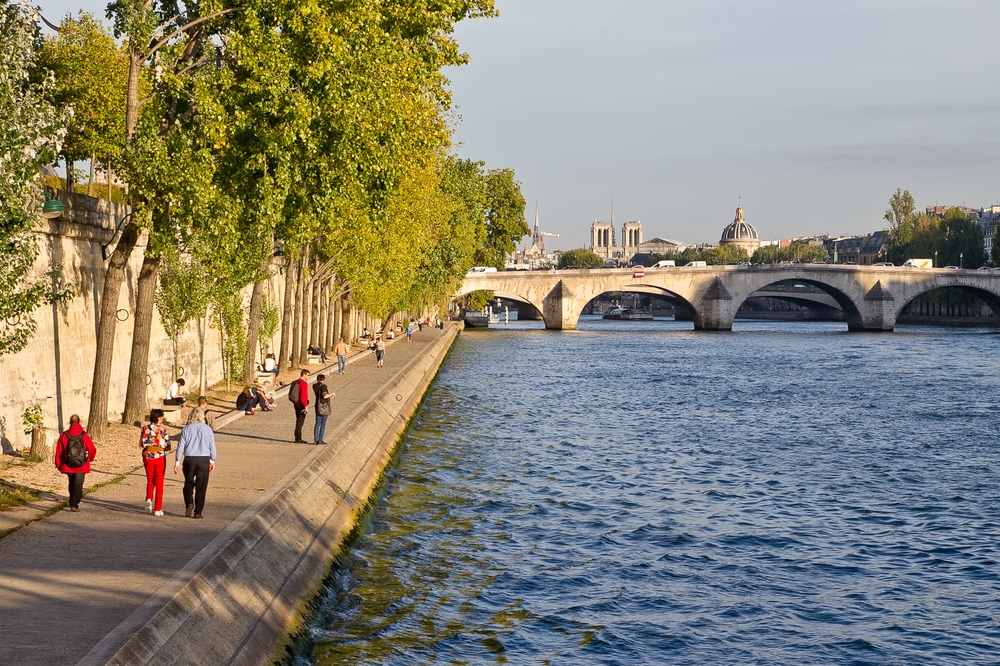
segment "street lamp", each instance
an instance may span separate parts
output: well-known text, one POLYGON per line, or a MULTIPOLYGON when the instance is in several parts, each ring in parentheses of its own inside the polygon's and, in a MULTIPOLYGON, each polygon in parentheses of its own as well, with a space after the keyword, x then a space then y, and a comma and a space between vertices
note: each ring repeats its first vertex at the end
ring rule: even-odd
POLYGON ((47 219, 52 219, 59 218, 66 208, 66 204, 54 199, 47 199, 43 205, 42 212, 42 216, 47 219))
POLYGON ((938 252, 939 251, 935 250, 934 255, 934 263, 933 267, 937 267, 938 265, 937 256, 938 258, 938 252))
POLYGON ((963 264, 964 254, 965 253, 960 253, 960 268, 964 268, 963 264))

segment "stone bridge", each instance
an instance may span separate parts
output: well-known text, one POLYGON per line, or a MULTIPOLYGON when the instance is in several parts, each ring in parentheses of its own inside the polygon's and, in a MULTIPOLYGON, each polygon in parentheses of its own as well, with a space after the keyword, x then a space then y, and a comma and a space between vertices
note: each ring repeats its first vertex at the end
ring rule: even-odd
POLYGON ((455 297, 482 290, 494 291, 497 296, 531 304, 540 312, 547 328, 561 330, 575 329, 580 314, 590 300, 605 292, 632 292, 658 295, 690 310, 696 330, 731 330, 734 316, 742 303, 749 297, 775 283, 790 280, 816 287, 830 296, 843 310, 850 331, 891 331, 905 305, 922 294, 937 288, 954 287, 974 293, 996 312, 1000 312, 1000 271, 989 271, 810 264, 788 265, 724 265, 703 267, 645 268, 642 277, 632 269, 553 270, 549 271, 508 271, 493 273, 469 273, 455 297))

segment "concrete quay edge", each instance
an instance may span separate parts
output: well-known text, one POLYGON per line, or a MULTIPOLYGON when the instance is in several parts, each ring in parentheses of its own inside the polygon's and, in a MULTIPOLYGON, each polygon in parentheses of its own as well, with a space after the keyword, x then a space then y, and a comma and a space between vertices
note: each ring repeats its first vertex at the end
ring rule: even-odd
POLYGON ((461 329, 453 324, 422 354, 412 359, 388 384, 341 422, 326 446, 309 452, 300 463, 248 508, 79 661, 77 666, 212 663, 257 665, 270 663, 281 655, 287 633, 322 580, 390 461, 398 443, 461 329))

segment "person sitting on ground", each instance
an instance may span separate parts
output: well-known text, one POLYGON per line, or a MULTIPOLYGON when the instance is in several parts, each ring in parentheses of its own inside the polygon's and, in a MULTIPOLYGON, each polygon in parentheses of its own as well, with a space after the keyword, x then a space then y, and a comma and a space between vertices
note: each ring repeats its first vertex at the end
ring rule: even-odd
POLYGON ((385 337, 389 340, 393 340, 395 337, 395 333, 394 331, 390 329, 385 337))
POLYGON ((276 361, 274 353, 269 353, 264 360, 263 371, 274 374, 275 378, 277 378, 279 371, 276 361))
POLYGON ((263 383, 258 380, 255 385, 251 389, 251 393, 255 399, 259 396, 261 396, 265 404, 264 410, 268 411, 273 408, 273 395, 269 395, 270 389, 264 386, 270 386, 270 383, 263 383))
POLYGON ((254 415, 255 411, 254 407, 259 406, 264 412, 269 410, 262 394, 253 395, 251 387, 245 387, 236 400, 236 409, 244 411, 246 415, 254 415))
POLYGON ((163 403, 165 405, 178 405, 183 406, 185 402, 185 398, 180 393, 180 387, 185 386, 185 380, 182 378, 178 378, 168 386, 163 403))
POLYGON ((359 337, 362 339, 367 339, 371 337, 371 335, 366 326, 363 330, 362 335, 359 337))
POLYGON ((321 357, 321 360, 324 364, 328 362, 328 359, 324 351, 320 348, 310 343, 307 348, 308 354, 313 355, 317 355, 321 357))

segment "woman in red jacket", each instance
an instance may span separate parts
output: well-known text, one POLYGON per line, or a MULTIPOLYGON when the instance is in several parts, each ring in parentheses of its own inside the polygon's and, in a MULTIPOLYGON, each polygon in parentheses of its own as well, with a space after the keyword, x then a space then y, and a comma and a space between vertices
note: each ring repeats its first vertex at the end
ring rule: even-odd
POLYGON ((80 424, 80 417, 73 414, 70 418, 70 427, 60 435, 54 455, 54 464, 60 472, 66 474, 68 478, 70 511, 77 512, 82 495, 85 475, 91 471, 90 464, 96 457, 96 449, 91 439, 80 424), (82 460, 74 459, 78 454, 82 460))

